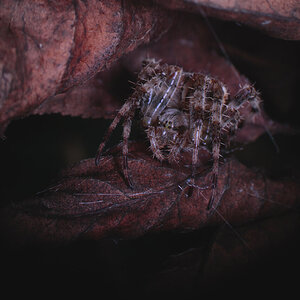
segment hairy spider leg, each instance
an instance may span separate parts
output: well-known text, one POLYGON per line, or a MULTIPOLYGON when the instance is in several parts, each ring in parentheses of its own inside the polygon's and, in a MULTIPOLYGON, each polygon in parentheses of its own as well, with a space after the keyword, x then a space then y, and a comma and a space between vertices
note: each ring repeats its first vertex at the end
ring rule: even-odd
POLYGON ((129 187, 133 188, 133 185, 130 174, 129 175, 128 158, 128 142, 131 130, 132 120, 132 119, 134 115, 134 110, 131 110, 125 120, 123 126, 123 140, 122 149, 123 159, 123 163, 122 167, 125 180, 129 187))
POLYGON ((196 169, 198 164, 199 154, 199 150, 200 144, 204 141, 204 137, 206 137, 208 128, 205 129, 203 122, 205 121, 205 117, 207 100, 207 95, 209 88, 209 84, 211 83, 211 79, 207 75, 197 74, 192 80, 192 84, 199 85, 198 81, 202 82, 204 80, 203 86, 201 88, 200 94, 198 89, 193 86, 192 89, 194 92, 189 103, 189 118, 190 126, 193 130, 193 137, 192 139, 193 143, 192 164, 192 168, 190 184, 190 188, 188 194, 191 195, 193 191, 193 187, 195 186, 195 181, 196 169))
MULTIPOLYGON (((205 119, 206 104, 208 88, 210 81, 209 76, 198 74, 191 78, 191 86, 190 88, 194 91, 192 96, 190 97, 189 106, 189 127, 192 128, 193 135, 192 138, 193 144, 192 163, 191 182, 189 191, 189 195, 191 195, 195 184, 195 180, 196 170, 198 162, 199 157, 199 146, 205 135, 205 126, 202 125, 205 119), (199 83, 198 81, 202 82, 204 80, 203 86, 201 86, 201 90, 199 93, 199 83)), ((184 89, 184 94, 186 97, 187 93, 184 89)))
POLYGON ((100 162, 102 152, 110 136, 120 121, 122 117, 126 117, 125 118, 129 116, 129 112, 133 111, 133 113, 136 109, 137 104, 136 97, 134 97, 134 95, 128 99, 118 112, 112 123, 110 125, 103 139, 98 148, 95 159, 95 164, 98 166, 100 162))
MULTIPOLYGON (((225 111, 226 116, 230 116, 228 118, 222 125, 221 131, 227 131, 230 136, 233 136, 237 130, 239 125, 241 121, 240 113, 239 110, 235 110, 237 109, 227 107, 225 111)), ((228 140, 228 144, 230 141, 231 140, 228 140)), ((229 144, 228 145, 229 147, 229 144)))
POLYGON ((153 153, 158 160, 163 161, 165 158, 158 145, 155 129, 155 127, 151 126, 147 129, 147 135, 150 142, 150 147, 153 153))
POLYGON ((189 131, 188 131, 181 137, 177 136, 172 146, 170 147, 169 152, 168 159, 169 163, 176 162, 178 162, 178 158, 180 153, 182 149, 186 147, 188 141, 189 135, 189 131))
MULTIPOLYGON (((247 84, 242 87, 226 108, 225 112, 227 116, 231 116, 224 122, 223 121, 222 130, 229 131, 229 135, 234 135, 237 130, 239 125, 241 121, 240 113, 239 109, 246 103, 249 103, 251 107, 250 118, 253 118, 258 115, 261 111, 260 107, 261 101, 259 94, 253 87, 247 84)), ((275 143, 272 136, 271 137, 273 143, 275 143)), ((266 130, 267 132, 267 127, 266 130)))
POLYGON ((231 103, 235 108, 235 109, 239 109, 244 103, 249 102, 249 103, 251 107, 251 115, 254 116, 260 113, 261 111, 260 107, 261 105, 261 101, 259 93, 254 87, 248 84, 246 84, 238 91, 233 100, 231 103))
POLYGON ((218 187, 219 165, 220 150, 221 142, 221 138, 220 134, 222 125, 223 117, 223 107, 227 104, 229 97, 226 87, 221 83, 222 94, 222 98, 218 99, 213 102, 212 113, 212 153, 213 157, 212 180, 212 192, 210 200, 207 209, 215 208, 214 205, 216 198, 218 201, 218 187))
POLYGON ((201 139, 201 135, 202 127, 203 123, 202 120, 196 120, 195 123, 195 128, 193 134, 193 141, 194 139, 192 158, 192 178, 194 178, 198 161, 199 148, 201 139))
POLYGON ((192 165, 191 184, 189 194, 191 194, 193 190, 194 184, 195 186, 195 181, 196 169, 198 162, 199 147, 201 139, 202 124, 203 124, 202 120, 197 120, 195 123, 195 128, 193 134, 193 141, 194 139, 192 158, 192 165))
MULTIPOLYGON (((250 102, 251 110, 251 114, 250 116, 253 122, 254 118, 261 113, 261 104, 262 100, 261 100, 259 92, 252 86, 250 85, 244 85, 246 86, 242 87, 235 97, 235 101, 238 103, 241 103, 241 105, 246 101, 250 102)), ((277 153, 280 153, 279 148, 273 136, 266 125, 261 125, 263 126, 270 139, 274 146, 277 153)))

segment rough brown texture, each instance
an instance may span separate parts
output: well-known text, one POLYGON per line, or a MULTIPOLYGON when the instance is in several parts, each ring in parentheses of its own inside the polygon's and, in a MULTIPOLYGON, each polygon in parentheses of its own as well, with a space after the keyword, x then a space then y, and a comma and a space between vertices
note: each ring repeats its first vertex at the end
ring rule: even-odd
MULTIPOLYGON (((125 238, 131 238, 140 236, 150 232, 160 232, 168 230, 191 230, 210 225, 223 224, 224 220, 232 225, 243 224, 252 220, 280 213, 299 204, 297 196, 300 191, 299 185, 292 181, 288 182, 272 181, 265 178, 234 160, 224 163, 220 170, 219 189, 224 193, 217 211, 208 211, 207 206, 212 191, 211 182, 211 173, 205 169, 209 156, 207 152, 201 152, 201 159, 204 168, 198 170, 197 180, 190 196, 188 181, 190 174, 189 168, 164 165, 145 154, 146 150, 143 144, 132 144, 130 151, 129 165, 134 184, 133 191, 126 185, 120 168, 121 162, 118 156, 106 156, 101 160, 100 165, 96 167, 93 159, 86 160, 64 172, 60 181, 30 201, 24 203, 5 212, 8 226, 6 231, 18 241, 40 241, 65 242, 78 238, 88 237, 94 239, 99 239, 104 237, 125 238)), ((116 154, 121 151, 117 147, 116 154)))
POLYGON ((41 1, 37 2, 25 1, 2 1, 0 5, 1 35, 1 59, 0 66, 1 74, 0 123, 3 133, 10 120, 23 117, 28 114, 46 99, 71 87, 83 83, 100 71, 105 69, 126 52, 131 51, 139 45, 161 35, 169 27, 171 21, 166 11, 154 5, 132 1, 70 1, 66 0, 57 2, 41 1))

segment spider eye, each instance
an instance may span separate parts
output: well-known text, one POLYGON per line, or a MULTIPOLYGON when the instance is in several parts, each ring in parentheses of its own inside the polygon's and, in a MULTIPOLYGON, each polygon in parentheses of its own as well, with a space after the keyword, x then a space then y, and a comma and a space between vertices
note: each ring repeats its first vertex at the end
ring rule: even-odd
POLYGON ((173 122, 169 120, 164 123, 164 127, 167 129, 172 129, 173 127, 173 122))

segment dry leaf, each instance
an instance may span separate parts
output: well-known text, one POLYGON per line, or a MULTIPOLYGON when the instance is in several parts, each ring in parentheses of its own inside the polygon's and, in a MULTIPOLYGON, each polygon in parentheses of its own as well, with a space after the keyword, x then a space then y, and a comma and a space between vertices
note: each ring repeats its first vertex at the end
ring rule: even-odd
MULTIPOLYGON (((292 207, 298 205, 299 186, 293 181, 286 182, 272 181, 247 168, 235 160, 230 160, 223 164, 220 169, 219 190, 224 193, 218 208, 215 212, 206 210, 211 193, 211 175, 207 168, 209 156, 205 151, 201 153, 202 157, 203 168, 198 170, 198 174, 191 197, 189 188, 190 168, 182 166, 175 167, 162 165, 152 158, 150 152, 146 156, 143 144, 131 145, 129 165, 134 183, 133 191, 127 186, 122 175, 120 157, 108 155, 102 158, 99 168, 95 166, 93 159, 88 159, 65 171, 59 182, 33 199, 10 208, 5 213, 8 226, 6 230, 12 236, 17 233, 15 240, 34 241, 43 241, 64 242, 87 236, 97 240, 104 237, 119 238, 128 238, 137 237, 150 232, 159 232, 169 230, 189 230, 216 224, 221 224, 225 221, 233 225, 240 224, 283 212, 292 207)), ((119 153, 119 147, 115 151, 119 153)))
POLYGON ((104 70, 125 53, 131 51, 139 45, 159 36, 170 26, 171 20, 167 11, 154 5, 135 1, 93 1, 81 2, 65 0, 57 2, 42 1, 38 2, 22 1, 2 1, 0 5, 1 17, 1 60, 0 64, 1 76, 0 121, 2 134, 10 120, 26 116, 48 98, 65 91, 75 85, 79 85, 91 78, 99 71, 104 70))

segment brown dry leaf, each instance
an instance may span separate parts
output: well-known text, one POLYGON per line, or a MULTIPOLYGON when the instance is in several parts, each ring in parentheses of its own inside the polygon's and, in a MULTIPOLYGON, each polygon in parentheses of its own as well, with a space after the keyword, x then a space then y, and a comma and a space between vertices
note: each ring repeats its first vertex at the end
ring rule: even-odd
POLYGON ((209 156, 207 152, 201 152, 203 168, 199 170, 192 195, 188 197, 190 171, 189 167, 162 165, 147 154, 143 144, 131 145, 129 165, 134 183, 134 190, 129 189, 124 180, 120 166, 119 148, 116 149, 117 156, 108 155, 103 157, 99 167, 95 166, 93 159, 88 159, 69 169, 64 172, 59 182, 33 199, 7 209, 2 219, 6 221, 7 226, 5 231, 16 241, 37 242, 45 241, 60 242, 65 242, 83 237, 97 240, 104 237, 119 238, 128 238, 137 237, 150 232, 160 232, 168 230, 189 230, 216 224, 222 224, 225 220, 233 225, 240 224, 271 215, 284 212, 289 208, 298 205, 300 188, 295 182, 291 181, 284 182, 268 180, 234 160, 230 160, 220 167, 219 190, 223 192, 223 196, 217 211, 213 212, 206 211, 211 192, 211 174, 206 169, 209 156))
POLYGON ((0 49, 1 56, 0 67, 1 75, 0 122, 2 134, 10 120, 26 116, 46 99, 64 91, 75 85, 79 85, 91 78, 99 71, 104 70, 125 53, 131 51, 139 45, 159 36, 166 31, 172 21, 167 11, 154 5, 135 1, 75 1, 66 0, 57 2, 41 1, 37 2, 23 1, 1 1, 0 8, 1 36, 0 49))

